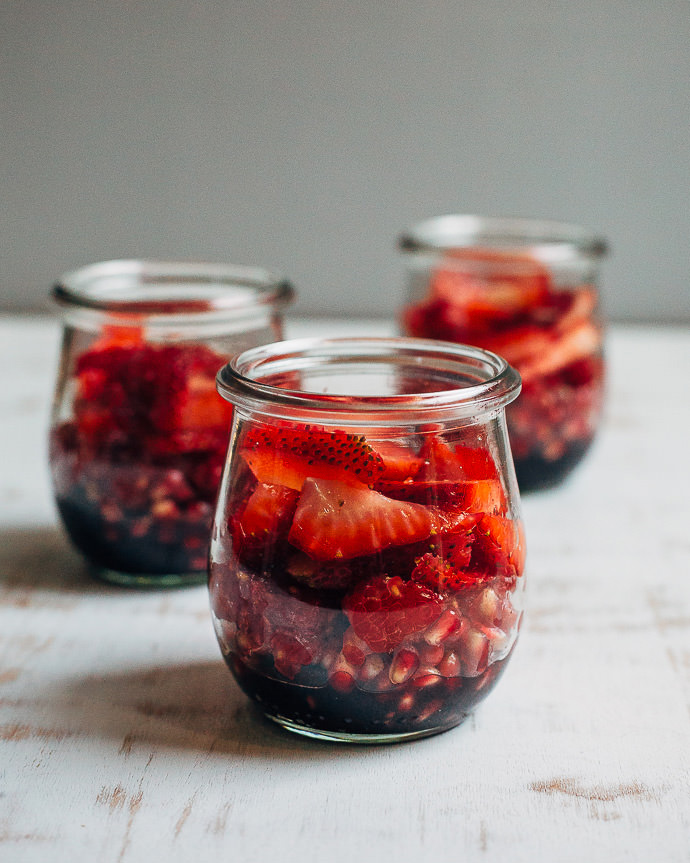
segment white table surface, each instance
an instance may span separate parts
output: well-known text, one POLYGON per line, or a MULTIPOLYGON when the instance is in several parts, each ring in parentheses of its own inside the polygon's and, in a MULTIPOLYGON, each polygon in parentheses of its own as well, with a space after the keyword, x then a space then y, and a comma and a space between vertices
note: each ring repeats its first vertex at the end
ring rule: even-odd
MULTIPOLYGON (((358 748, 297 738, 258 718, 226 670, 212 631, 205 588, 140 593, 94 583, 58 528, 46 467, 46 432, 58 347, 58 325, 49 318, 0 317, 0 861, 17 861, 223 861, 296 863, 394 860, 398 863, 486 861, 690 861, 690 328, 612 327, 608 338, 610 387, 606 420, 593 450, 565 486, 523 498, 528 543, 528 615, 514 658, 497 688, 467 723, 443 735, 403 745, 358 748)), ((362 322, 292 320, 287 334, 362 332, 362 322)), ((373 322, 365 329, 385 334, 392 326, 373 322)))

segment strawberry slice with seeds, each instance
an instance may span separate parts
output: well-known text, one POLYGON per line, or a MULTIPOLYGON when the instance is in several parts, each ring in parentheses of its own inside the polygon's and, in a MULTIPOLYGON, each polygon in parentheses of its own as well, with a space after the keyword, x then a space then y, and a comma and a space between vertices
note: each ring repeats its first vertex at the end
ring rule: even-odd
POLYGON ((513 520, 496 515, 484 514, 475 528, 475 536, 469 569, 486 577, 500 576, 510 580, 521 574, 524 567, 524 537, 521 525, 513 520))
POLYGON ((371 489, 334 480, 309 478, 305 481, 289 535, 289 542, 318 560, 333 560, 348 559, 379 552, 387 548, 416 542, 428 537, 443 524, 441 513, 419 504, 392 500, 371 489))
POLYGON ((286 541, 297 502, 298 494, 293 490, 285 487, 259 483, 248 499, 244 506, 232 521, 233 548, 240 558, 255 565, 273 555, 275 548, 286 541))
POLYGON ((498 479, 498 473, 496 465, 491 455, 486 448, 472 447, 466 445, 458 444, 454 447, 440 437, 432 437, 425 441, 420 450, 419 454, 426 462, 417 475, 417 479, 421 481, 427 480, 437 482, 444 480, 473 480, 498 479))
POLYGON ((258 480, 265 483, 283 485, 296 490, 301 489, 307 477, 337 480, 344 483, 369 485, 383 473, 384 465, 381 456, 374 451, 363 436, 338 430, 331 431, 302 427, 252 426, 242 442, 241 454, 258 480))
POLYGON ((392 441, 377 441, 371 445, 382 458, 385 467, 381 478, 396 481, 404 481, 409 480, 415 476, 424 464, 424 458, 415 454, 407 447, 400 443, 392 441))
POLYGON ((439 617, 443 608, 443 601, 437 593, 426 586, 413 581, 404 581, 399 577, 378 576, 356 586, 343 600, 343 608, 357 636, 376 652, 390 652, 411 636, 423 630, 439 617))
POLYGON ((504 512, 506 507, 506 498, 499 480, 487 480, 456 482, 450 480, 405 482, 382 480, 374 486, 376 490, 396 500, 411 501, 431 506, 439 506, 474 513, 495 513, 504 512))

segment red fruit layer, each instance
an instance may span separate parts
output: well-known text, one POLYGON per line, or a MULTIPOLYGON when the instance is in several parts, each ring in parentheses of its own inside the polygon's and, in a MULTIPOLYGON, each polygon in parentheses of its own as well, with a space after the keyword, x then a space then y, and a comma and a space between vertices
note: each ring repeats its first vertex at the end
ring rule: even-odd
POLYGON ((326 431, 307 426, 300 428, 265 426, 251 426, 241 443, 242 456, 260 482, 283 485, 297 490, 301 489, 307 477, 337 480, 345 483, 372 484, 384 471, 384 460, 369 445, 363 436, 349 433, 340 430, 326 431))
POLYGON ((311 478, 305 481, 289 535, 290 542, 317 560, 338 560, 359 557, 382 551, 391 546, 404 545, 426 539, 442 522, 442 514, 423 505, 393 500, 370 488, 353 486, 339 481, 311 478))
POLYGON ((442 609, 442 600, 440 596, 425 586, 411 581, 404 581, 399 577, 380 576, 356 587, 343 599, 343 608, 356 634, 373 650, 379 652, 388 652, 439 617, 442 609))

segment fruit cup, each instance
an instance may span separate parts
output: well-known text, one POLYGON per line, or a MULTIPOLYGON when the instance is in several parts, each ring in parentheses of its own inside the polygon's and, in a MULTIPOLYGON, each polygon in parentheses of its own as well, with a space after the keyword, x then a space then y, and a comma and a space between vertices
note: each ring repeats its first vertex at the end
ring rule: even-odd
POLYGON ((50 434, 50 464, 57 508, 70 539, 88 561, 95 575, 107 581, 132 586, 171 586, 205 581, 212 514, 230 430, 232 408, 216 392, 215 375, 232 354, 282 337, 282 311, 292 295, 292 286, 262 270, 221 265, 126 261, 97 263, 63 276, 51 292, 63 319, 63 337, 50 434))
POLYGON ((601 419, 604 385, 603 329, 600 317, 597 286, 600 264, 606 250, 606 242, 589 231, 572 225, 523 219, 497 219, 452 215, 425 220, 399 239, 408 267, 408 297, 400 318, 403 334, 477 345, 504 356, 522 375, 522 395, 507 411, 508 430, 521 491, 556 486, 568 475, 589 448, 601 419))
POLYGON ((457 726, 492 689, 511 657, 521 622, 525 551, 517 486, 507 437, 504 407, 519 393, 519 376, 502 358, 480 349, 427 340, 397 338, 312 340, 280 343, 244 352, 218 373, 218 390, 234 407, 233 433, 219 495, 211 545, 209 587, 213 621, 221 652, 239 685, 270 719, 287 729, 310 737, 350 742, 391 742, 430 735, 457 726))

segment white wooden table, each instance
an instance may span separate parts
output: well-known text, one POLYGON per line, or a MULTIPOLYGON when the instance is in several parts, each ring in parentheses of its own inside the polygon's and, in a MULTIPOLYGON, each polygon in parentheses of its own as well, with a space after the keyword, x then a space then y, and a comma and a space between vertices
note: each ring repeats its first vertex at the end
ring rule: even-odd
MULTIPOLYGON (((212 631, 205 588, 139 593, 94 583, 58 528, 47 475, 45 439, 58 345, 58 326, 53 320, 0 318, 0 861, 100 861, 280 861, 288 863, 371 861, 512 861, 690 861, 690 329, 614 328, 609 334, 610 392, 605 425, 591 453, 564 487, 523 499, 528 541, 528 617, 514 658, 498 687, 470 721, 445 735, 398 746, 350 747, 297 738, 260 719, 225 669, 212 631)), ((362 331, 360 322, 290 322, 287 333, 362 331)), ((390 325, 372 323, 369 332, 388 332, 390 325)))

